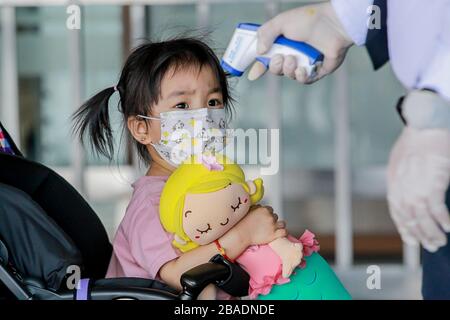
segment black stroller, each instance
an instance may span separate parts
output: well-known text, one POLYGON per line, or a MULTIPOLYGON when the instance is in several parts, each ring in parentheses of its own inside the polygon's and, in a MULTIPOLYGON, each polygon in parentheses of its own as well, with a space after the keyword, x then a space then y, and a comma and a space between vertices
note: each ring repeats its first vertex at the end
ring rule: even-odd
POLYGON ((181 281, 183 290, 179 292, 156 280, 135 278, 116 278, 104 279, 112 251, 112 247, 102 224, 93 210, 81 196, 67 181, 50 169, 40 164, 24 158, 0 123, 4 134, 9 140, 15 155, 0 152, 0 299, 43 300, 101 300, 124 299, 149 300, 171 300, 175 299, 188 300, 196 299, 205 286, 212 283, 234 296, 247 296, 249 279, 248 274, 237 265, 231 263, 217 255, 209 262, 196 267, 183 274, 181 281), (81 272, 80 280, 76 281, 76 269, 81 272))

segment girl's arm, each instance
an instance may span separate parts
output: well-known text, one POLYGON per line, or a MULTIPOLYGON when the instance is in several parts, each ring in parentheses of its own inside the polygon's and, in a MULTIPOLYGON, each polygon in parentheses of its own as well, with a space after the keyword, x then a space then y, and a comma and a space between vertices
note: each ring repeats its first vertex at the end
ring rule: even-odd
MULTIPOLYGON (((235 226, 219 239, 221 246, 225 249, 226 253, 231 259, 235 259, 241 255, 250 245, 265 244, 270 242, 276 239, 287 235, 284 222, 278 220, 271 207, 266 207, 256 206, 235 226)), ((218 253, 216 245, 212 243, 210 244, 201 246, 183 254, 179 257, 168 262, 161 267, 159 271, 159 275, 164 282, 173 287, 181 290, 180 278, 183 273, 194 267, 207 262, 218 253)))

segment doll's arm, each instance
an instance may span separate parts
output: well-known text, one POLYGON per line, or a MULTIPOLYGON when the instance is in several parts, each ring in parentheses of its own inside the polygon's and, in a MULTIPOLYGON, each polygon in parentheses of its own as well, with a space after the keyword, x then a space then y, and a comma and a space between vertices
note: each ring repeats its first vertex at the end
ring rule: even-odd
POLYGON ((282 273, 283 277, 288 278, 296 267, 300 264, 303 257, 303 248, 302 243, 292 242, 285 237, 279 238, 269 243, 269 245, 280 258, 282 262, 282 273))

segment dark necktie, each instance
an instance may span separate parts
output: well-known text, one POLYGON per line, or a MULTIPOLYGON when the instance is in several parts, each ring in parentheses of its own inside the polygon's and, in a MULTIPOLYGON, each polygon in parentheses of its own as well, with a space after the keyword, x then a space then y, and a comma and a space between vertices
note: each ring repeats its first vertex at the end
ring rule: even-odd
POLYGON ((381 29, 369 29, 367 34, 366 43, 366 47, 374 68, 376 70, 382 67, 389 59, 388 45, 387 30, 387 0, 374 0, 373 6, 374 4, 380 8, 381 22, 381 29))

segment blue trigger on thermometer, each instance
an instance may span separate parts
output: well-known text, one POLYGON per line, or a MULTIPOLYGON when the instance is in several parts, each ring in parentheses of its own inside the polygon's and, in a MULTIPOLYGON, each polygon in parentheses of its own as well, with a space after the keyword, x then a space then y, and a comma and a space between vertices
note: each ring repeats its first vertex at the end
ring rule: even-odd
POLYGON ((221 61, 222 68, 228 73, 233 76, 241 76, 250 65, 256 60, 268 67, 271 59, 275 54, 289 55, 294 56, 297 60, 297 65, 305 68, 308 77, 314 76, 318 67, 323 61, 323 54, 311 46, 303 42, 295 41, 287 38, 281 35, 277 37, 272 46, 264 55, 258 55, 256 51, 257 35, 257 31, 260 25, 251 23, 239 23, 235 31, 221 61))

